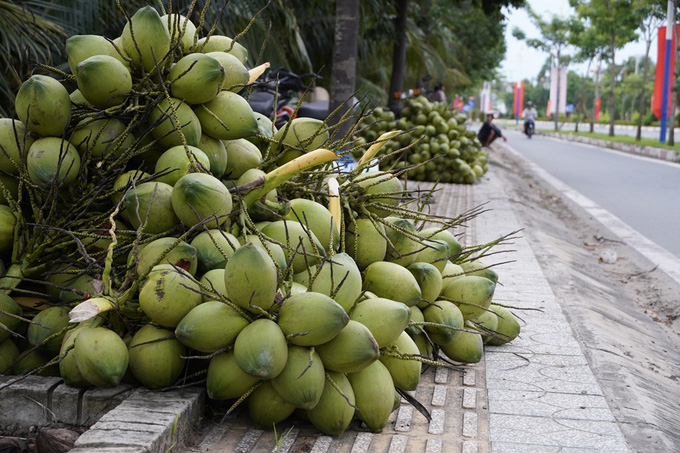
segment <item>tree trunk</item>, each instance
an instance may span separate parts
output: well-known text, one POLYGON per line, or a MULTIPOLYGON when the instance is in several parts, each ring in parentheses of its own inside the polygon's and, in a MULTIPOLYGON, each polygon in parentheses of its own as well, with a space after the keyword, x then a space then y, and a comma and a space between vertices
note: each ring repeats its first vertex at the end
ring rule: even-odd
MULTIPOLYGON (((337 124, 346 113, 350 111, 353 105, 352 99, 355 92, 356 70, 358 42, 359 0, 337 0, 336 7, 335 30, 330 90, 330 113, 341 107, 331 119, 331 123, 337 124)), ((338 132, 338 136, 343 137, 350 126, 349 122, 345 122, 338 132)))
POLYGON ((642 83, 640 101, 639 99, 638 108, 639 116, 637 124, 636 141, 641 141, 641 131, 643 120, 644 107, 645 97, 645 92, 648 73, 648 58, 651 46, 651 41, 646 42, 646 48, 645 59, 643 67, 642 83))
POLYGON ((610 36, 611 63, 610 72, 610 90, 608 102, 608 111, 610 115, 609 126, 609 136, 614 136, 615 104, 615 77, 616 73, 615 56, 615 40, 616 36, 615 33, 611 33, 610 36))
POLYGON ((407 38, 406 33, 408 13, 408 6, 409 0, 396 0, 396 10, 397 14, 395 22, 395 41, 394 46, 392 72, 389 93, 388 108, 394 110, 398 110, 399 106, 399 99, 396 95, 401 93, 403 86, 406 62, 406 50, 407 38))
POLYGON ((592 115, 590 119, 590 133, 594 133, 594 124, 596 116, 597 102, 599 95, 599 78, 601 66, 601 53, 598 57, 598 64, 596 72, 595 84, 594 89, 594 97, 592 111, 592 115))
POLYGON ((586 71, 586 74, 584 78, 584 83, 582 83, 579 89, 578 102, 576 111, 576 115, 575 132, 578 133, 579 131, 579 125, 581 110, 583 110, 584 115, 586 115, 585 102, 584 103, 585 87, 585 80, 588 76, 593 59, 592 56, 589 60, 586 71))

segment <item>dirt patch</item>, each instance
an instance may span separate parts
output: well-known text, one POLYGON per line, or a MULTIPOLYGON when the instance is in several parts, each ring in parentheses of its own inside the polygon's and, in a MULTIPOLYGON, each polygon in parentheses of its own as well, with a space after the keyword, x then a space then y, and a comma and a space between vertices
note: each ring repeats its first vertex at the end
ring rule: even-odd
POLYGON ((615 236, 584 211, 528 171, 523 159, 499 145, 491 154, 490 169, 502 180, 507 194, 524 228, 523 234, 531 245, 552 289, 580 343, 629 444, 634 451, 680 451, 680 434, 675 427, 680 426, 680 331, 680 285, 615 236))

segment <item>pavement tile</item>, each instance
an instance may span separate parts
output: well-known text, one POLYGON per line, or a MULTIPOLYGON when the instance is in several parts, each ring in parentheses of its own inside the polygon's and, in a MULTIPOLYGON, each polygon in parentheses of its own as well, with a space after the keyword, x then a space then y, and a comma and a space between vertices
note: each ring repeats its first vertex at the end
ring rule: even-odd
POLYGON ((541 446, 549 446, 553 445, 568 448, 581 449, 579 448, 594 449, 603 452, 611 453, 628 451, 620 430, 615 422, 584 420, 562 419, 509 415, 490 413, 491 422, 490 439, 492 443, 503 442, 541 446))
POLYGON ((597 395, 569 394, 558 392, 518 391, 503 389, 488 389, 489 401, 489 412, 496 414, 502 414, 553 418, 558 419, 594 420, 599 421, 615 421, 611 411, 604 397, 597 395))

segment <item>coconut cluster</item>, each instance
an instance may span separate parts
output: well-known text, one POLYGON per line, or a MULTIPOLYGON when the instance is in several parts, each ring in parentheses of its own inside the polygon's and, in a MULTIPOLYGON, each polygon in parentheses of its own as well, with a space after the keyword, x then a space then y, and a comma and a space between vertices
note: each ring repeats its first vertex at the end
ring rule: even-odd
MULTIPOLYGON (((68 385, 111 387, 127 381, 153 389, 204 384, 211 399, 246 404, 253 423, 268 430, 300 408, 321 432, 338 436, 357 418, 373 431, 381 431, 400 400, 396 393, 417 388, 423 363, 441 365, 445 359, 470 363, 481 360, 484 343, 503 344, 517 337, 520 327, 511 311, 491 303, 498 275, 478 258, 493 245, 463 247, 451 231, 465 220, 431 216, 417 207, 396 171, 369 171, 370 157, 351 172, 340 172, 332 150, 349 140, 331 140, 334 131, 321 121, 299 117, 277 131, 268 118, 254 113, 240 92, 256 74, 246 69, 247 50, 227 36, 199 37, 197 27, 184 17, 144 7, 131 16, 119 38, 112 41, 99 36, 72 36, 66 43, 71 74, 35 75, 23 83, 16 97, 17 119, 0 119, 0 256, 6 268, 0 281, 0 373, 11 375, 36 374, 60 376, 68 385)), ((384 138, 372 144, 365 156, 375 155, 386 142, 384 138)))
POLYGON ((463 184, 474 184, 487 170, 488 150, 482 147, 474 132, 466 127, 467 116, 463 114, 454 112, 445 102, 432 102, 422 95, 405 101, 398 117, 390 110, 380 107, 362 119, 362 128, 359 133, 360 140, 371 142, 384 132, 398 130, 403 132, 387 143, 387 152, 393 156, 380 164, 382 169, 394 168, 408 170, 407 176, 411 180, 463 184))

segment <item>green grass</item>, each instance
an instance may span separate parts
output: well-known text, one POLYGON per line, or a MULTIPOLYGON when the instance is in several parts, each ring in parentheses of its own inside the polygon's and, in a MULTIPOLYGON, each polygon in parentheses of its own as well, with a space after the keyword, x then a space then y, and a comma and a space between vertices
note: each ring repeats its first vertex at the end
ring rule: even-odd
MULTIPOLYGON (((603 133, 577 132, 569 131, 563 131, 560 133, 575 135, 597 139, 613 142, 634 144, 644 146, 649 146, 659 148, 676 150, 680 150, 680 137, 677 137, 675 146, 670 146, 666 144, 659 143, 658 139, 646 138, 642 137, 641 141, 636 141, 634 136, 620 135, 613 136, 603 133)), ((541 132, 554 132, 554 130, 544 129, 541 132)))

